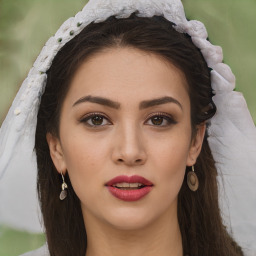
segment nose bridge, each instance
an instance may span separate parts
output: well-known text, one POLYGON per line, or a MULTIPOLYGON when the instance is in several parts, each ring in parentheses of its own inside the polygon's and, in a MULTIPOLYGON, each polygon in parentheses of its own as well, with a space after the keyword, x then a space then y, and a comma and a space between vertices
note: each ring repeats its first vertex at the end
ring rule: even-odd
POLYGON ((138 123, 134 122, 130 120, 128 122, 120 124, 117 129, 117 135, 116 133, 117 142, 115 146, 115 161, 122 162, 128 165, 141 164, 143 164, 146 160, 146 153, 145 146, 143 140, 143 135, 142 130, 138 123))

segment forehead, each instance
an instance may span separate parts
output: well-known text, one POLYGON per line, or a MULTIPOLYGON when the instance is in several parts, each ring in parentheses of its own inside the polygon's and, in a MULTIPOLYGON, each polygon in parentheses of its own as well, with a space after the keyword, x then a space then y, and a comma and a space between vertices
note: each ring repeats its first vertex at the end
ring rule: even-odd
POLYGON ((182 71, 166 60, 158 55, 127 47, 123 48, 114 48, 106 49, 92 56, 81 64, 81 65, 76 72, 71 82, 69 91, 67 97, 74 101, 78 98, 87 94, 108 97, 117 100, 125 99, 129 98, 131 100, 142 100, 146 98, 152 98, 161 97, 165 95, 171 94, 170 96, 178 98, 188 98, 186 79, 182 71))

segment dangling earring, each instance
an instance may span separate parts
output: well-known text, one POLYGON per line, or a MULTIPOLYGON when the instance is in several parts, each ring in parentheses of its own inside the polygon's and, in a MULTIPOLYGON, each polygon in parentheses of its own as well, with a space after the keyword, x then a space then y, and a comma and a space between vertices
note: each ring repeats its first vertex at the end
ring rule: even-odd
POLYGON ((199 187, 199 183, 198 178, 194 170, 194 166, 192 166, 192 171, 188 172, 187 177, 187 181, 188 187, 189 187, 191 191, 197 191, 198 187, 199 187))
POLYGON ((66 190, 68 187, 66 183, 65 182, 64 177, 61 171, 61 174, 63 182, 61 186, 62 190, 59 197, 61 199, 59 200, 64 200, 67 196, 67 190, 66 190))

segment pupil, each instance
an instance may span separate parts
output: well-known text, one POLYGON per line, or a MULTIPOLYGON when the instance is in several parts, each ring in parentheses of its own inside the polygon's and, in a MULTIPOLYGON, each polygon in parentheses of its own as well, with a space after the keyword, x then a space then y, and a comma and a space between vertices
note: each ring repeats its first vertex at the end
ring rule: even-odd
POLYGON ((104 117, 98 116, 94 116, 92 119, 92 123, 95 125, 99 125, 102 124, 103 118, 104 117))
POLYGON ((163 121, 163 117, 153 117, 153 121, 152 119, 153 124, 157 125, 161 125, 163 121))

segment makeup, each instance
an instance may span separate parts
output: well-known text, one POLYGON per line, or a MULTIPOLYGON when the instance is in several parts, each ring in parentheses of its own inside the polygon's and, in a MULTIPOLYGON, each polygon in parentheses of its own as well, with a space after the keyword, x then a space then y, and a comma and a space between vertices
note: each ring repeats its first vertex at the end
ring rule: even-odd
POLYGON ((136 175, 132 176, 128 176, 122 175, 123 176, 118 176, 106 183, 106 186, 111 194, 117 198, 124 201, 136 201, 141 199, 145 196, 152 190, 153 184, 153 183, 143 177, 136 175))

